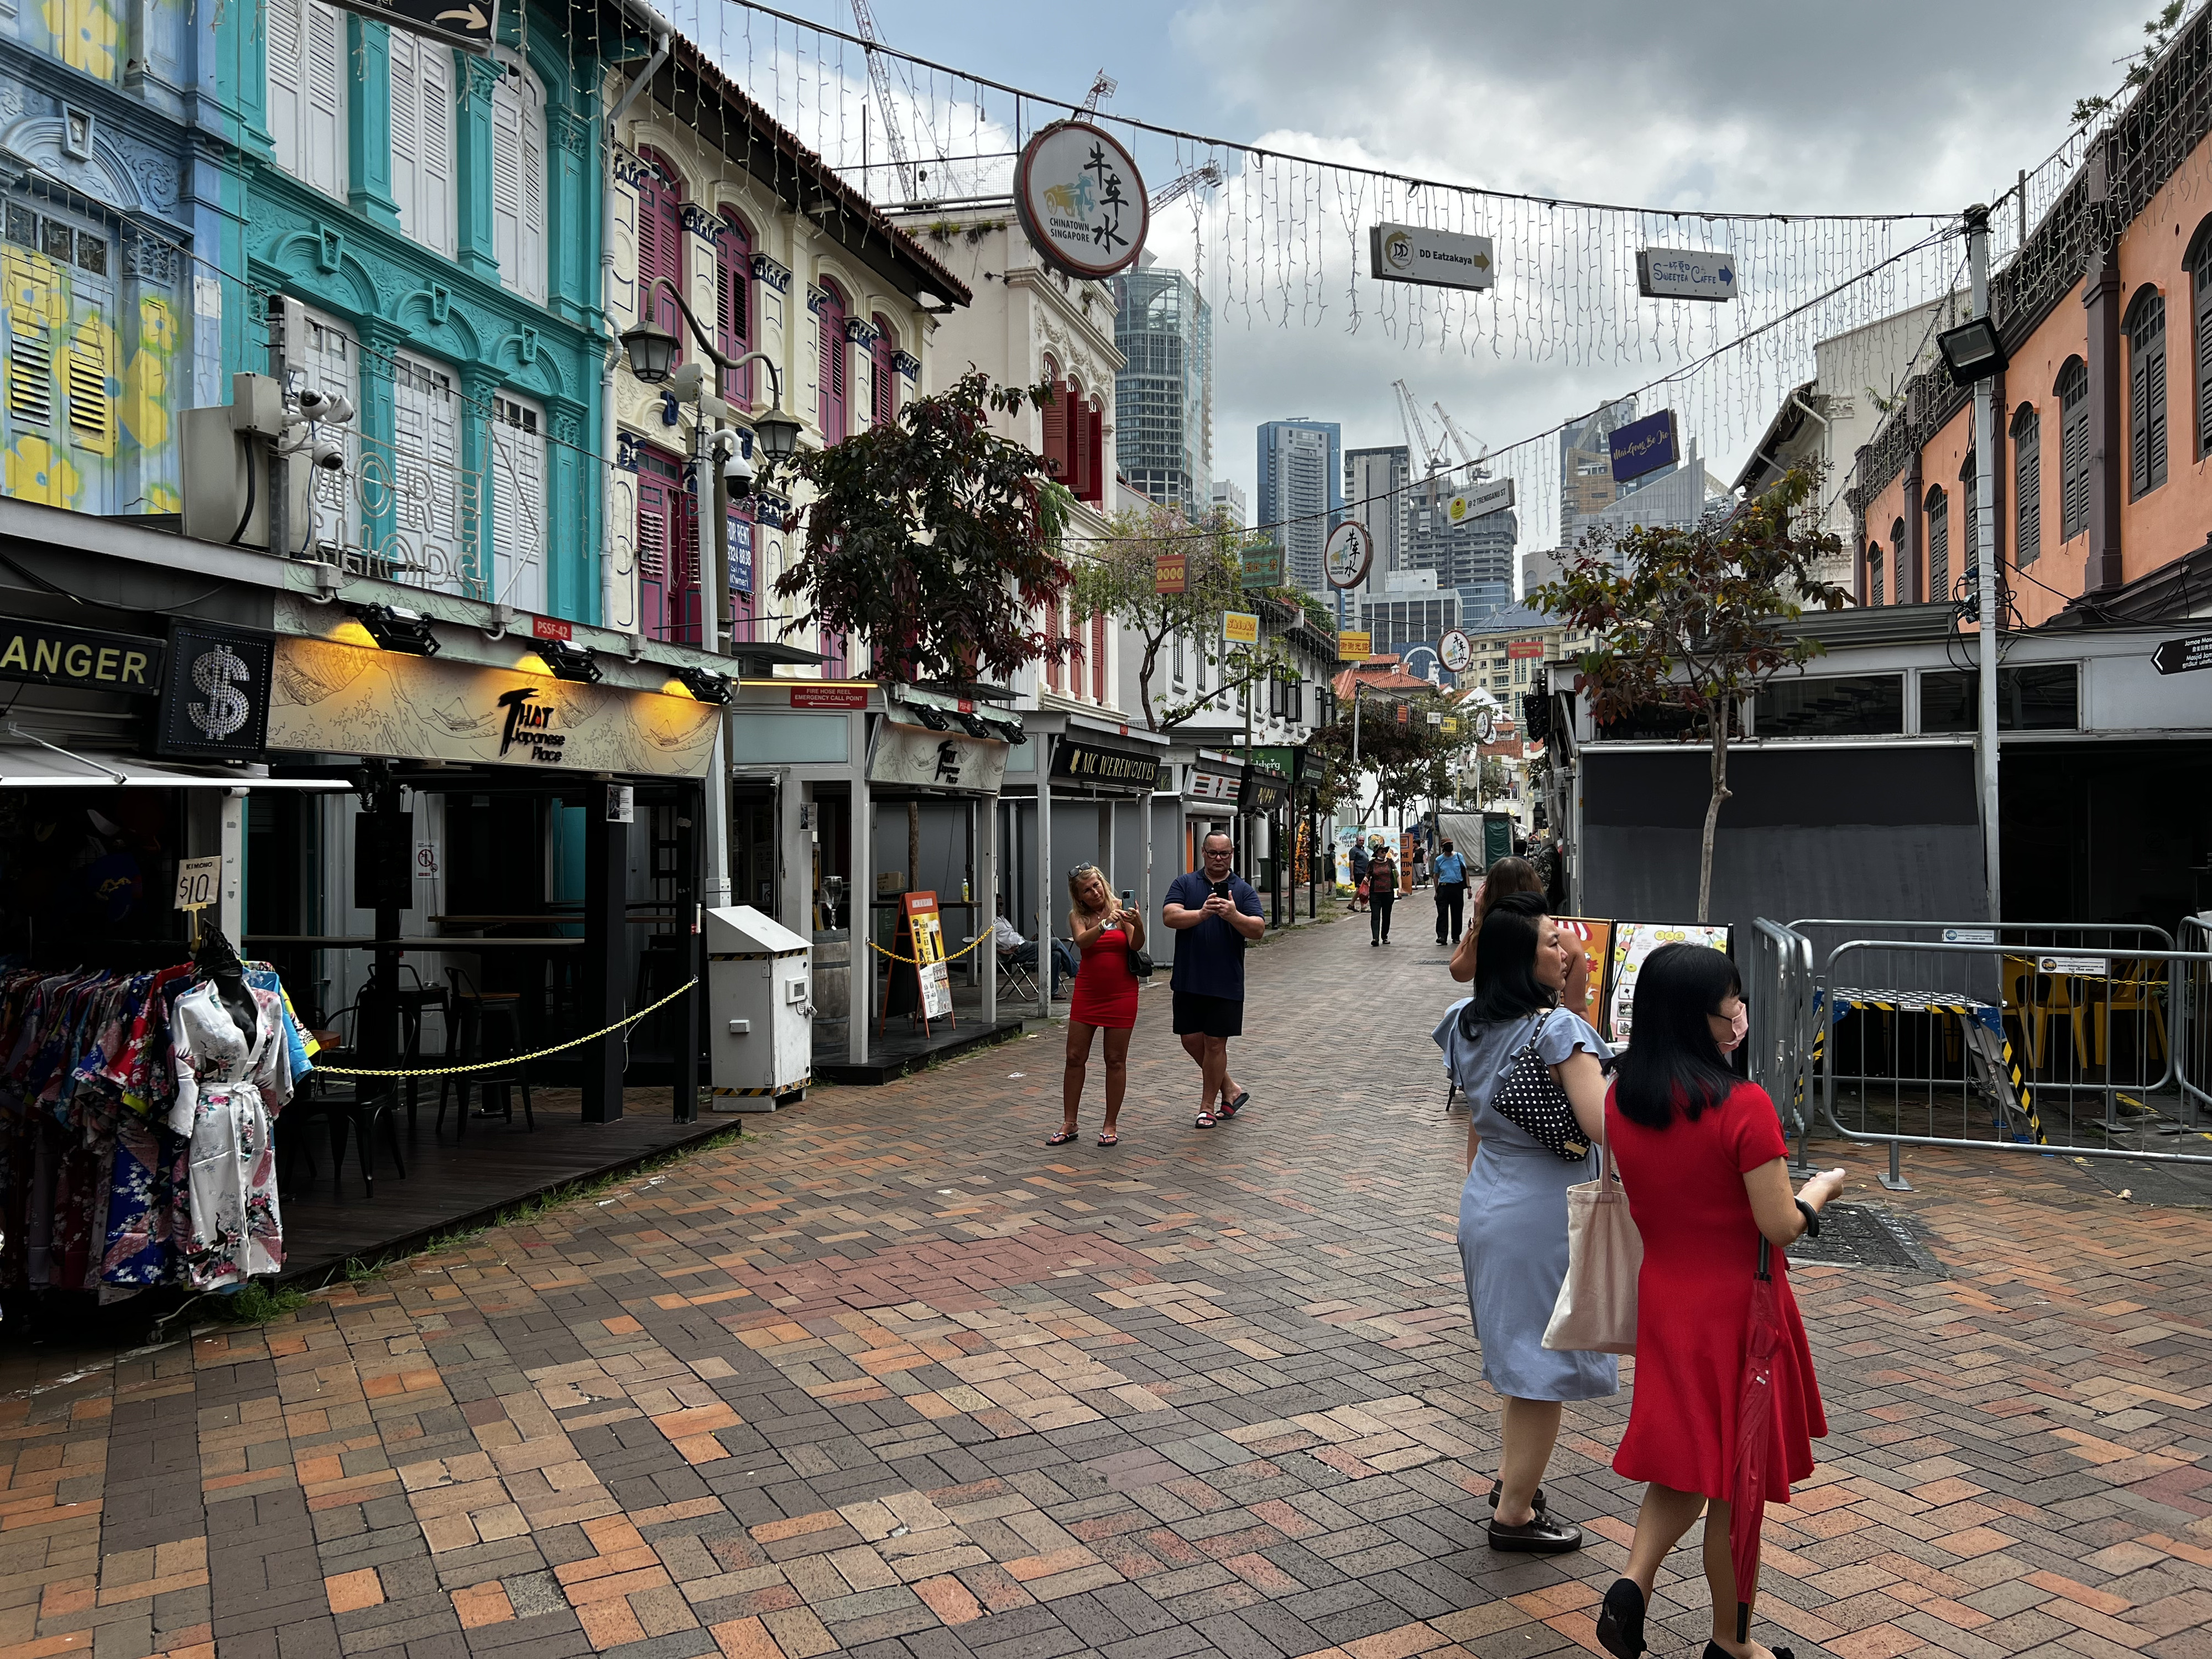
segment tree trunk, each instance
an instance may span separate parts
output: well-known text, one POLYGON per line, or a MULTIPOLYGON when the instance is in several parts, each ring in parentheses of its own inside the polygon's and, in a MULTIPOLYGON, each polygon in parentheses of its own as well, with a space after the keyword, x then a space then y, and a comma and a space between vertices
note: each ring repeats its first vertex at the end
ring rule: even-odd
POLYGON ((1712 725, 1711 793, 1703 829, 1697 921, 1701 925, 1709 921, 1711 886, 1717 819, 1723 802, 1731 796, 1726 784, 1728 724, 1729 708, 1725 702, 1714 714, 1712 725))
POLYGON ((1156 666, 1160 641, 1148 637, 1139 674, 1140 697, 1148 731, 1158 732, 1159 727, 1154 711, 1151 690, 1152 678, 1156 666))
POLYGON ((906 876, 907 890, 916 890, 918 887, 921 839, 919 802, 908 801, 907 811, 908 866, 906 876))

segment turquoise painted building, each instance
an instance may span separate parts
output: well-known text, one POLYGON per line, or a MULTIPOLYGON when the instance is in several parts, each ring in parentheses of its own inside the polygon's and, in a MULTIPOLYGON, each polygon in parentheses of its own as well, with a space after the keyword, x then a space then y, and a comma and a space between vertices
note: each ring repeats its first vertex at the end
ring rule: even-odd
POLYGON ((345 446, 343 470, 317 473, 314 522, 297 532, 351 572, 583 622, 599 618, 603 471, 598 462, 606 337, 599 273, 605 168, 598 49, 581 49, 562 27, 568 14, 520 4, 501 9, 499 49, 472 55, 311 0, 263 0, 223 9, 215 29, 218 97, 228 130, 204 221, 222 248, 221 373, 266 369, 288 313, 298 332, 283 348, 301 386, 348 398, 358 413, 332 434, 345 446))

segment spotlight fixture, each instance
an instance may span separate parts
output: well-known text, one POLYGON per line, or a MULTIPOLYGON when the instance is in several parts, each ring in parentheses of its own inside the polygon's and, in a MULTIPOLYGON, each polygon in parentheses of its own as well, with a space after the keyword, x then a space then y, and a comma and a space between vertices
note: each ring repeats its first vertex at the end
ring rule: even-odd
POLYGON ((435 656, 441 648, 429 617, 414 610, 380 603, 354 606, 354 614, 382 650, 426 657, 435 656))
POLYGON ((933 731, 943 732, 950 729, 950 723, 941 713, 930 706, 921 704, 910 704, 909 708, 914 714, 926 726, 933 731))
POLYGON ((537 651, 546 663, 554 677, 561 680, 586 684, 598 684, 603 677, 592 649, 571 642, 554 640, 539 640, 533 642, 537 651))
POLYGON ((675 670, 674 676, 698 702, 720 705, 726 703, 731 694, 731 684, 728 677, 711 670, 691 666, 682 666, 675 670))
POLYGON ((1018 723, 992 721, 988 723, 996 728, 996 732, 1011 745, 1017 746, 1025 745, 1029 741, 1025 733, 1018 723))
POLYGON ((1938 335, 1937 345, 1948 367, 1955 386, 1968 388, 1982 380, 1991 378, 2005 368, 2007 360, 1998 332, 1991 319, 1983 316, 1938 335))
POLYGON ((996 736, 990 724, 980 717, 971 714, 959 714, 955 716, 961 725, 973 736, 979 738, 989 739, 996 736))

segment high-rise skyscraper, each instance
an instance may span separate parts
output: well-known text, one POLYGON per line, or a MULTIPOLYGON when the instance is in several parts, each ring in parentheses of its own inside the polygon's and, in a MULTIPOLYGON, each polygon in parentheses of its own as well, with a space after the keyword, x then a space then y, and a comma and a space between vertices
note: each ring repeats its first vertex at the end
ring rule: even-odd
POLYGON ((1407 538, 1411 568, 1434 572, 1437 586, 1459 590, 1462 617, 1471 618, 1511 604, 1514 595, 1514 560, 1518 532, 1517 514, 1509 508, 1452 524, 1445 505, 1461 486, 1434 477, 1413 487, 1408 495, 1407 538))
POLYGON ((1116 378, 1116 458, 1121 473, 1132 486, 1156 502, 1178 507, 1196 519, 1211 506, 1212 385, 1212 320, 1209 307, 1182 271, 1148 262, 1115 276, 1115 343, 1127 362, 1116 378))
POLYGON ((1248 526, 1250 521, 1248 497, 1242 486, 1229 480, 1215 480, 1211 486, 1211 505, 1216 511, 1225 514, 1230 523, 1240 529, 1248 526))
POLYGON ((1632 396, 1603 406, 1560 433, 1562 543, 1566 540, 1565 531, 1577 515, 1597 513, 1611 503, 1621 491, 1613 480, 1608 439, 1612 432, 1636 417, 1636 399, 1632 396))
POLYGON ((1299 418, 1264 422, 1258 429, 1258 487, 1254 523, 1274 528, 1285 548, 1286 582, 1320 596, 1329 592, 1322 571, 1322 557, 1330 529, 1341 515, 1343 469, 1340 425, 1299 418))
POLYGON ((1365 586, 1370 591, 1382 589, 1390 571, 1412 568, 1407 555, 1406 523, 1411 503, 1409 451, 1406 445, 1348 450, 1345 455, 1344 516, 1364 524, 1374 538, 1376 553, 1365 586))

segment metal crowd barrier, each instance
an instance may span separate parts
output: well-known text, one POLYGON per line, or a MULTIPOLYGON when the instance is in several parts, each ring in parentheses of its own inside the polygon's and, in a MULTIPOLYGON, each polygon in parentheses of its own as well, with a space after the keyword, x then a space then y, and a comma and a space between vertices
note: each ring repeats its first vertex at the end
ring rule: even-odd
POLYGON ((1903 1191, 1900 1147, 1915 1145, 2212 1164, 2205 1109, 2212 1107, 2212 1027, 2206 993, 2212 988, 2212 917, 2185 923, 2183 950, 2161 929, 2141 925, 1966 924, 1819 921, 1753 924, 1753 1073, 1799 1131, 1802 1163, 1808 1095, 1831 1133, 1891 1147, 1886 1185, 1903 1191), (1859 929, 1820 955, 1805 928, 1859 929), (1948 939, 1893 936, 1948 933, 1948 939))

